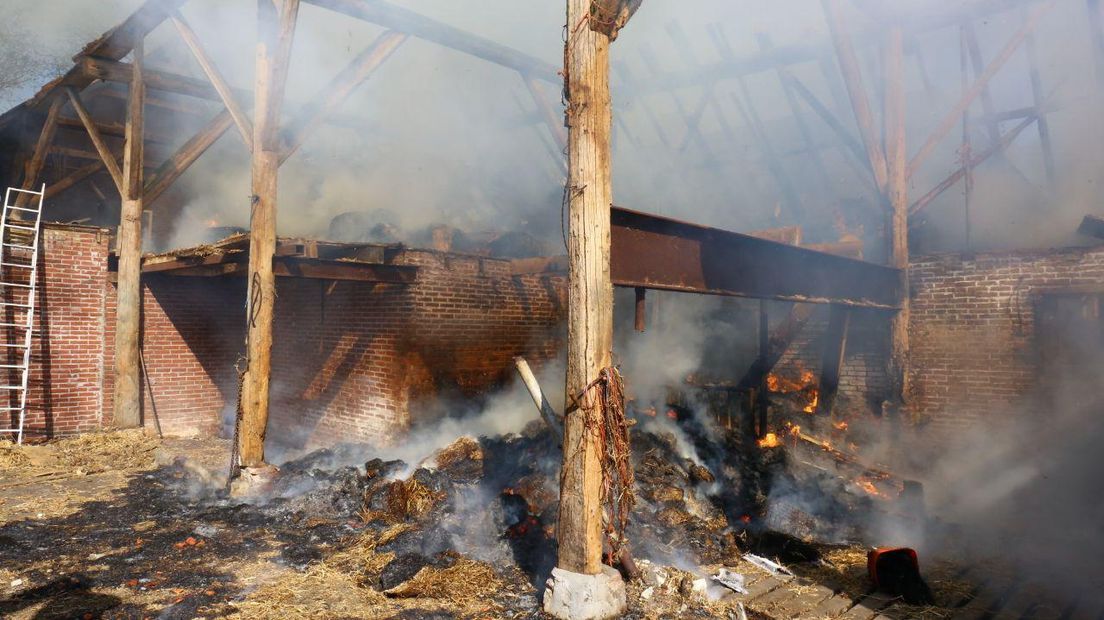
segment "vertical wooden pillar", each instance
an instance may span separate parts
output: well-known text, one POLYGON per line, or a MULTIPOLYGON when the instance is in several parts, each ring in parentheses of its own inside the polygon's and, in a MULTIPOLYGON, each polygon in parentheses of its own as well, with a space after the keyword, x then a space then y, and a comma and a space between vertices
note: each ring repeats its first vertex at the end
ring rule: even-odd
POLYGON ((635 308, 634 327, 637 332, 644 332, 646 329, 646 289, 638 286, 635 290, 635 308))
POLYGON ((829 310, 829 319, 822 353, 817 405, 815 413, 819 415, 831 415, 840 380, 840 374, 845 354, 850 312, 849 307, 833 304, 829 310))
MULTIPOLYGON (((568 241, 569 272, 567 362, 566 390, 569 404, 597 377, 602 369, 611 365, 613 332, 612 307, 612 284, 610 274, 610 213, 612 194, 610 170, 612 109, 609 88, 609 38, 588 28, 591 0, 567 0, 568 33, 565 58, 567 78, 569 232, 568 241)), ((566 416, 561 477, 558 534, 558 567, 572 572, 592 575, 600 573, 602 548, 601 469, 597 439, 598 414, 594 411, 579 407, 566 416)))
POLYGON ((762 438, 768 431, 768 391, 767 378, 771 370, 770 353, 770 342, 768 304, 768 300, 763 299, 759 300, 759 316, 758 333, 759 347, 757 364, 759 375, 759 381, 756 402, 756 410, 758 422, 758 437, 762 438))
POLYGON ((115 342, 114 411, 114 423, 121 428, 133 428, 141 425, 141 394, 139 348, 142 291, 140 279, 142 246, 141 220, 143 208, 143 135, 145 88, 143 80, 143 45, 140 40, 133 49, 133 78, 130 84, 125 131, 124 157, 122 175, 120 222, 117 229, 116 252, 118 259, 117 300, 115 342))
POLYGON ((258 36, 255 73, 250 238, 246 308, 246 345, 247 365, 241 389, 242 415, 239 432, 239 459, 242 467, 256 467, 264 464, 264 440, 268 417, 271 366, 272 328, 275 294, 273 259, 276 243, 276 209, 278 170, 280 162, 279 123, 290 54, 299 5, 299 0, 258 0, 258 36))
POLYGON ((901 25, 894 25, 890 30, 885 63, 885 136, 888 177, 887 193, 892 211, 891 242, 891 266, 901 271, 898 289, 898 310, 891 322, 891 346, 889 364, 889 376, 891 387, 891 397, 899 405, 903 404, 908 392, 907 384, 909 336, 908 332, 909 314, 909 280, 907 167, 905 114, 906 110, 903 68, 903 37, 901 25))

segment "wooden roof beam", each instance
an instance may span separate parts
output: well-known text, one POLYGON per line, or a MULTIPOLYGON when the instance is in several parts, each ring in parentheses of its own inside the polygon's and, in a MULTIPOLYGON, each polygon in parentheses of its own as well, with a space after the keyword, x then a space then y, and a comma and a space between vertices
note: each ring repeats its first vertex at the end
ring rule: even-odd
POLYGON ((171 14, 170 18, 185 44, 205 74, 232 118, 248 150, 253 151, 253 130, 251 121, 245 113, 232 89, 211 58, 204 49, 195 32, 180 13, 174 10, 171 14))
POLYGON ((517 50, 382 0, 304 0, 311 4, 369 22, 465 53, 557 85, 563 85, 558 68, 538 58, 517 50))

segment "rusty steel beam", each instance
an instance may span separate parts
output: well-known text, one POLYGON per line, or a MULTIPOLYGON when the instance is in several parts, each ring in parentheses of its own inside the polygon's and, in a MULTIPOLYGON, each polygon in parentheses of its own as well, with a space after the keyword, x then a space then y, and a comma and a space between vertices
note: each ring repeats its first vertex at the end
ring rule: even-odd
POLYGON ((895 269, 862 261, 775 242, 742 234, 615 207, 611 211, 611 274, 615 286, 814 303, 825 303, 890 310, 895 308, 899 273, 895 269))

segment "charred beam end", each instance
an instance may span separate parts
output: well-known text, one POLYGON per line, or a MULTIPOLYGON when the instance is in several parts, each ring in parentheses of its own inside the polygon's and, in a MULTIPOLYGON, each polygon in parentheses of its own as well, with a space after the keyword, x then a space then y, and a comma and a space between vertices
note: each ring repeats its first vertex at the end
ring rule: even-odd
POLYGON ((899 282, 898 271, 892 268, 740 234, 615 207, 611 211, 611 272, 614 285, 694 293, 841 305, 889 310, 895 310, 899 282))

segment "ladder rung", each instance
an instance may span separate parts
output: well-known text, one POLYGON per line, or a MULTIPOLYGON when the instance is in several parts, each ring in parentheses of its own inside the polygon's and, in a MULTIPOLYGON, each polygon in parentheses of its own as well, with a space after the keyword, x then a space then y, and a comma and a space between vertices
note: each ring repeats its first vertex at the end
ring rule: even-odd
POLYGON ((33 285, 27 284, 23 284, 4 282, 0 282, 0 286, 13 286, 23 288, 33 288, 33 285))
POLYGON ((8 348, 27 348, 27 345, 19 344, 0 344, 0 346, 8 348))
POLYGON ((24 408, 14 407, 9 407, 5 408, 0 408, 0 411, 20 411, 24 408))
POLYGON ((39 211, 38 209, 22 207, 18 207, 13 205, 8 205, 4 207, 7 209, 23 211, 27 212, 38 213, 39 211))
POLYGON ((14 303, 0 302, 0 307, 9 307, 26 308, 30 308, 33 306, 30 304, 18 304, 14 303))
POLYGON ((12 365, 0 364, 0 368, 7 368, 24 369, 24 366, 21 364, 16 365, 12 365))
POLYGON ((18 267, 23 268, 33 269, 34 267, 33 265, 21 264, 2 262, 0 262, 0 266, 18 267))
POLYGON ((11 327, 23 329, 33 329, 33 326, 28 326, 24 324, 8 323, 0 323, 0 327, 11 327))
POLYGON ((31 227, 13 224, 5 221, 5 225, 10 228, 23 229, 21 230, 33 231, 31 232, 38 230, 34 227, 31 227))
POLYGON ((34 250, 37 248, 34 246, 29 246, 14 244, 3 243, 2 245, 5 247, 9 247, 23 249, 34 250))
POLYGON ((0 389, 19 390, 25 389, 24 388, 24 387, 20 385, 12 386, 8 386, 0 385, 0 389))

